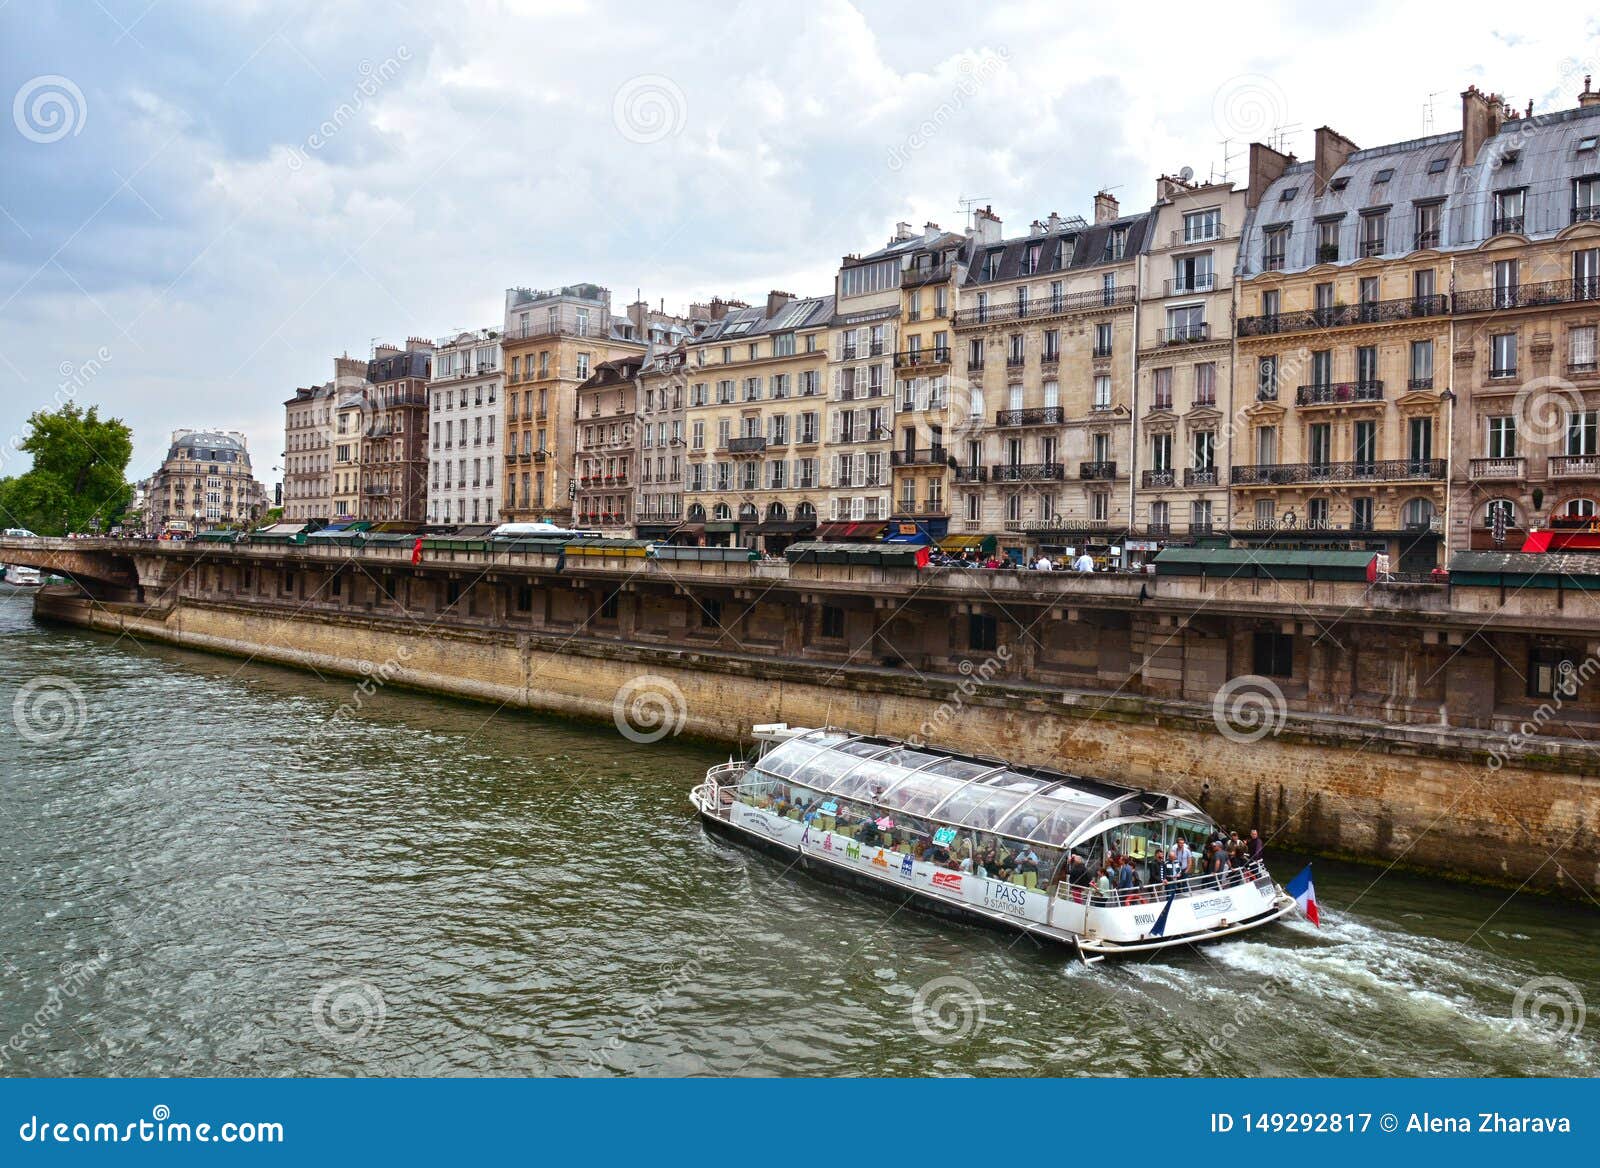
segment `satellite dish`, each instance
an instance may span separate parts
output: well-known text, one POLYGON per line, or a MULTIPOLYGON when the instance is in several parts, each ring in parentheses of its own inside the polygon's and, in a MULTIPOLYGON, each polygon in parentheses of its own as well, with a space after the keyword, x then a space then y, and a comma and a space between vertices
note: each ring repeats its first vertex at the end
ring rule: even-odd
POLYGON ((1194 174, 1193 167, 1185 166, 1180 169, 1178 176, 1182 181, 1187 182, 1192 181, 1194 174))

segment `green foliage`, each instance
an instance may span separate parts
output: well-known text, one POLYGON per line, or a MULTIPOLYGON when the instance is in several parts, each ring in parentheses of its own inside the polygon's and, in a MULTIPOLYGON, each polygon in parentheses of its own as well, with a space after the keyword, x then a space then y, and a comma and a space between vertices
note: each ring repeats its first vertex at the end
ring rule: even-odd
POLYGON ((33 456, 33 467, 22 475, 0 479, 0 526, 24 527, 45 536, 90 529, 96 518, 102 531, 121 521, 133 493, 124 476, 132 453, 132 432, 119 418, 100 419, 97 406, 84 409, 71 401, 54 412, 38 411, 29 418, 30 434, 19 446, 33 456))

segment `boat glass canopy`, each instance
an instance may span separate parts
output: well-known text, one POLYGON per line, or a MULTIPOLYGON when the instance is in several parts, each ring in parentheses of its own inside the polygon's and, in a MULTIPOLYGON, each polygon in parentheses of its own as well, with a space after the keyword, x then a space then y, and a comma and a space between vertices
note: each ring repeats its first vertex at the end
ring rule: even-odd
POLYGON ((854 736, 831 730, 816 730, 791 739, 769 750, 757 764, 757 771, 836 797, 866 801, 885 809, 1056 847, 1063 846, 1081 825, 1134 792, 1128 789, 1050 772, 1036 773, 1009 768, 1004 764, 917 747, 890 739, 854 736))

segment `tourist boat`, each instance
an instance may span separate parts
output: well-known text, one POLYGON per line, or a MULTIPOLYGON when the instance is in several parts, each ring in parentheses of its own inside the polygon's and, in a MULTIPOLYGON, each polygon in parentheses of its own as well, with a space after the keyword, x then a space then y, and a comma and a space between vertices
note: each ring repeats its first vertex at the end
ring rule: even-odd
POLYGON ((1217 826, 1202 810, 1177 796, 832 728, 810 729, 777 724, 753 728, 762 751, 755 762, 733 761, 710 769, 690 797, 708 830, 763 849, 823 878, 892 896, 920 909, 1073 947, 1088 961, 1232 936, 1271 923, 1296 907, 1260 862, 1215 874, 1161 880, 1158 855, 1183 838, 1198 858, 1217 826), (1087 882, 1111 854, 1134 858, 1141 886, 1104 895, 1087 882))
POLYGON ((39 586, 42 582, 41 574, 38 569, 26 566, 8 565, 3 570, 3 577, 6 583, 19 586, 39 586))

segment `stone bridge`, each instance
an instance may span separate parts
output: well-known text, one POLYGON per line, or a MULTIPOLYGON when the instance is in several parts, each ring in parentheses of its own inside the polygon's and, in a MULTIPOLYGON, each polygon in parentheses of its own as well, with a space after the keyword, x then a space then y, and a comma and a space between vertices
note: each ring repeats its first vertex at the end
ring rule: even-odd
POLYGON ((0 563, 10 566, 25 566, 69 578, 93 598, 108 601, 161 604, 182 574, 188 557, 169 545, 139 541, 0 537, 0 563))

